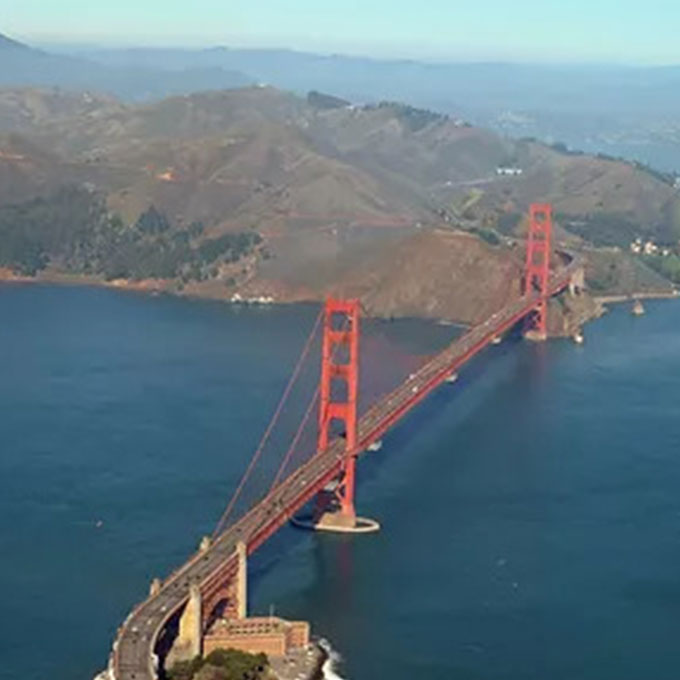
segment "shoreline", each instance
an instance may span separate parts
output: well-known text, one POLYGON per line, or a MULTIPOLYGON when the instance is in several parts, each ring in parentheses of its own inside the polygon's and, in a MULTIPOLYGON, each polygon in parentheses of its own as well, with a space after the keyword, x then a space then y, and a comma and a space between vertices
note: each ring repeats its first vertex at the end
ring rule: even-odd
POLYGON ((94 276, 62 274, 56 273, 34 276, 14 274, 5 270, 0 270, 0 284, 19 284, 87 286, 120 290, 128 290, 137 292, 160 293, 179 295, 179 293, 169 290, 157 280, 142 280, 135 282, 125 279, 116 279, 109 281, 94 276))
POLYGON ((571 337, 575 339, 582 334, 583 328, 588 324, 602 317, 610 311, 609 306, 616 305, 632 304, 635 300, 673 299, 680 298, 680 293, 677 289, 667 290, 660 291, 640 291, 630 294, 595 295, 587 294, 584 299, 590 300, 591 304, 584 307, 575 306, 570 309, 568 307, 564 319, 565 325, 563 332, 548 336, 553 338, 562 337, 571 337))
POLYGON ((310 678, 310 680, 324 680, 326 676, 324 669, 330 660, 330 654, 318 638, 314 643, 319 653, 319 657, 317 661, 317 666, 314 673, 310 678))
MULTIPOLYGON (((145 294, 152 297, 165 296, 191 301, 221 303, 233 308, 241 307, 259 309, 297 305, 323 304, 325 295, 293 295, 280 299, 273 298, 263 303, 256 298, 246 298, 236 301, 232 299, 233 293, 218 295, 212 294, 208 291, 184 290, 175 290, 167 281, 155 279, 132 281, 125 279, 117 279, 109 281, 93 276, 50 273, 33 277, 25 275, 16 275, 0 267, 0 285, 31 285, 88 287, 134 293, 145 294)), ((391 315, 371 314, 367 318, 384 321, 391 321, 399 319, 412 319, 433 323, 438 325, 467 329, 471 327, 470 323, 457 320, 410 315, 396 316, 391 315)))
MULTIPOLYGON (((50 285, 99 288, 126 292, 146 294, 150 296, 165 295, 191 301, 219 302, 231 306, 241 306, 258 308, 320 302, 321 298, 313 296, 293 296, 289 299, 272 299, 266 303, 245 300, 234 303, 231 294, 217 295, 207 291, 202 292, 194 290, 177 290, 174 283, 167 280, 149 279, 134 281, 127 279, 116 279, 108 281, 96 276, 69 274, 52 271, 38 276, 19 275, 6 268, 0 268, 0 284, 20 285, 24 284, 35 285, 50 285)), ((661 291, 643 291, 627 294, 597 295, 591 294, 591 298, 604 313, 606 305, 623 304, 637 300, 659 300, 680 298, 680 289, 661 291)), ((469 329, 470 324, 450 319, 433 319, 426 316, 411 317, 424 321, 429 321, 439 324, 454 325, 469 329)), ((583 325, 598 318, 601 313, 580 320, 578 325, 583 325)), ((378 314, 371 317, 377 319, 400 318, 398 317, 384 317, 378 314)), ((563 337, 559 334, 551 337, 563 337)))
POLYGON ((268 297, 261 295, 251 298, 245 298, 237 302, 232 299, 236 292, 226 291, 217 293, 208 289, 197 289, 195 285, 187 284, 184 289, 179 289, 176 281, 162 279, 143 279, 139 280, 121 279, 106 280, 98 276, 73 274, 51 271, 44 272, 34 276, 15 274, 5 268, 0 268, 0 284, 19 285, 23 284, 36 285, 58 285, 80 287, 89 287, 141 293, 152 295, 166 295, 182 299, 220 302, 254 307, 318 302, 322 298, 309 294, 294 294, 278 299, 272 297, 266 302, 258 302, 257 297, 268 297))

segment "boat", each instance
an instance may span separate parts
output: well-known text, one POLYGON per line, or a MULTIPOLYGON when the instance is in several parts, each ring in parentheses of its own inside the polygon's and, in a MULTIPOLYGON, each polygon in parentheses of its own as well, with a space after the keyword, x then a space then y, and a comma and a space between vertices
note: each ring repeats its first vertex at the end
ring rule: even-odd
POLYGON ((634 316, 641 316, 645 314, 645 310, 642 302, 638 299, 636 299, 633 304, 631 311, 634 316))
POLYGON ((572 337, 573 340, 576 344, 581 345, 584 343, 584 337, 583 332, 579 330, 574 333, 572 337))
POLYGON ((445 383, 451 384, 455 383, 458 379, 458 374, 454 372, 445 379, 445 383))
POLYGON ((502 340, 503 339, 499 336, 495 336, 491 341, 493 345, 497 345, 501 344, 502 340))
POLYGON ((380 451, 383 445, 383 444, 382 440, 378 440, 374 442, 373 442, 367 447, 367 451, 372 452, 376 452, 380 451))

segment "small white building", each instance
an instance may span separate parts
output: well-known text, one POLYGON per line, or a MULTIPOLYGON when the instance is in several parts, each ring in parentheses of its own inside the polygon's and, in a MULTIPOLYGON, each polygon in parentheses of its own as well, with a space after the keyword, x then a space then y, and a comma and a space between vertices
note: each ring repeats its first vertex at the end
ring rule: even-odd
POLYGON ((518 167, 512 166, 500 166, 496 168, 496 174, 499 176, 512 176, 514 177, 523 175, 523 169, 518 167))

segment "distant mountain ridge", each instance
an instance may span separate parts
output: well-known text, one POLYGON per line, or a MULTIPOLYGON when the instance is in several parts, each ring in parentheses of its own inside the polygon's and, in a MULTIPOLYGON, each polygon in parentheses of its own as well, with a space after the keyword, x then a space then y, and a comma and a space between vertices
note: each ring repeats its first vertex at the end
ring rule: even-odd
POLYGON ((0 50, 19 50, 17 49, 25 50, 30 49, 24 44, 12 39, 1 33, 0 34, 0 50))
POLYGON ((680 111, 680 66, 643 67, 606 65, 560 65, 501 62, 430 62, 411 60, 393 60, 333 54, 318 54, 286 49, 210 47, 201 49, 144 48, 84 49, 80 54, 101 63, 114 66, 142 66, 174 70, 199 67, 221 67, 243 72, 260 82, 301 93, 316 89, 357 102, 374 102, 383 99, 393 99, 446 112, 472 113, 491 110, 516 109, 530 110, 547 106, 551 111, 570 112, 586 108, 603 114, 618 106, 625 111, 645 109, 680 111))
POLYGON ((184 94, 205 89, 224 89, 246 86, 253 83, 252 79, 238 72, 217 66, 189 67, 175 71, 160 67, 140 67, 136 65, 119 67, 100 63, 86 56, 75 56, 51 53, 31 47, 0 34, 0 87, 58 87, 77 91, 87 90, 115 95, 128 100, 142 100, 163 98, 175 94, 184 94))
POLYGON ((100 63, 121 67, 140 66, 171 69, 217 67, 246 72, 254 81, 301 93, 317 90, 359 103, 373 103, 388 99, 456 115, 515 137, 534 136, 549 142, 562 141, 577 149, 631 158, 669 170, 680 170, 680 125, 672 122, 680 117, 680 66, 577 65, 504 63, 432 63, 409 60, 385 60, 352 56, 316 54, 284 49, 245 49, 216 47, 204 49, 150 49, 88 50, 80 53, 100 63))
POLYGON ((661 169, 680 172, 680 123, 675 122, 680 116, 680 66, 638 67, 615 65, 557 65, 509 63, 436 63, 308 53, 285 49, 243 49, 226 47, 105 49, 52 46, 39 51, 5 37, 5 49, 0 49, 0 86, 60 87, 73 90, 87 90, 113 94, 129 101, 151 101, 178 94, 243 87, 255 84, 268 85, 302 94, 314 90, 360 104, 392 100, 461 117, 513 137, 535 137, 549 143, 564 142, 572 148, 637 160, 661 169))

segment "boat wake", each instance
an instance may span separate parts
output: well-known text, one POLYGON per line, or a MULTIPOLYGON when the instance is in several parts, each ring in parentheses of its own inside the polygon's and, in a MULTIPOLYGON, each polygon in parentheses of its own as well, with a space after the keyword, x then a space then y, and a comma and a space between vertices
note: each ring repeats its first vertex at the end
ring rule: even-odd
POLYGON ((347 680, 340 676, 337 672, 338 667, 342 660, 341 656, 332 646, 328 640, 321 638, 319 641, 319 645, 327 655, 327 658, 322 667, 322 674, 323 680, 347 680))

